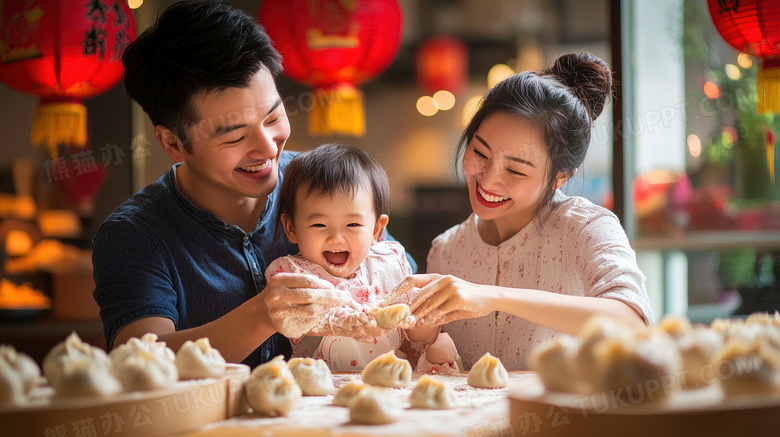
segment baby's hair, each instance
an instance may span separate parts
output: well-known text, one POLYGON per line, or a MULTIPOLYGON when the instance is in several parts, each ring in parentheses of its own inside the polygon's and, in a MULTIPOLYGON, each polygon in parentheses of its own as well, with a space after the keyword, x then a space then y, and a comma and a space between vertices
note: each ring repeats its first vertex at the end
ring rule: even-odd
POLYGON ((305 197, 320 196, 337 193, 352 196, 365 186, 373 195, 375 213, 377 218, 383 214, 389 214, 389 203, 390 193, 389 182, 385 171, 377 161, 366 153, 354 147, 335 143, 331 143, 318 146, 312 150, 300 153, 289 162, 283 174, 279 196, 276 224, 278 234, 282 214, 288 214, 292 219, 295 215, 297 191, 304 190, 305 197))
POLYGON ((460 137, 456 157, 458 163, 485 118, 495 113, 505 113, 530 122, 538 126, 543 136, 550 163, 548 169, 546 190, 539 201, 539 209, 550 204, 553 197, 558 173, 572 175, 584 161, 590 141, 593 123, 603 110, 611 95, 612 89, 612 75, 609 66, 601 59, 587 52, 575 52, 559 56, 552 67, 538 73, 526 71, 512 75, 491 89, 482 100, 479 108, 460 137))

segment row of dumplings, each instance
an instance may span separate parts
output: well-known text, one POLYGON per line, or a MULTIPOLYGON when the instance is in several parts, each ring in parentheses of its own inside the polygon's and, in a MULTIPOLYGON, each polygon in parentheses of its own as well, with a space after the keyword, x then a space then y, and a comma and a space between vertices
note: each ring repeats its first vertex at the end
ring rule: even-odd
MULTIPOLYGON (((211 347, 207 338, 186 342, 176 354, 163 342, 159 342, 155 334, 146 334, 141 339, 133 338, 112 350, 110 354, 85 342, 74 332, 50 351, 43 360, 43 374, 54 392, 54 398, 95 397, 104 397, 123 392, 152 390, 171 386, 180 380, 195 379, 223 376, 227 364, 219 351, 211 347)), ((3 387, 0 405, 20 405, 26 402, 33 388, 39 385, 42 379, 41 370, 31 358, 8 346, 0 346, 0 387, 3 387)))
POLYGON ((587 321, 577 337, 560 334, 550 341, 540 345, 532 352, 531 363, 547 390, 583 394, 603 393, 609 391, 618 392, 623 399, 633 404, 651 401, 664 403, 671 394, 683 391, 710 388, 719 389, 724 396, 760 393, 780 393, 780 314, 756 313, 744 319, 717 319, 711 325, 693 324, 683 316, 666 316, 656 326, 630 329, 605 316, 595 316, 587 321))
MULTIPOLYGON (((322 359, 302 358, 292 358, 287 362, 280 356, 254 369, 244 385, 247 401, 256 414, 267 416, 286 416, 296 405, 302 396, 321 396, 335 393, 333 405, 349 408, 352 423, 369 424, 384 424, 396 421, 402 414, 403 407, 391 394, 390 388, 401 388, 410 386, 412 382, 412 368, 408 361, 398 357, 391 351, 377 357, 366 365, 361 374, 361 380, 353 378, 350 382, 335 390, 332 373, 326 363, 322 359)), ((423 375, 412 390, 408 400, 411 408, 430 409, 452 409, 458 406, 456 394, 452 388, 443 381, 423 375)), ((480 388, 502 388, 508 385, 508 374, 498 358, 486 353, 473 367, 467 377, 468 385, 480 388)))

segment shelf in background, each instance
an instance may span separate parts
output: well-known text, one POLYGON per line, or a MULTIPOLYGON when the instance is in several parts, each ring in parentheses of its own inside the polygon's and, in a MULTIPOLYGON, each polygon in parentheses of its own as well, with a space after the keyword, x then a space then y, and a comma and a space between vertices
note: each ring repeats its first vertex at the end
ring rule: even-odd
POLYGON ((709 250, 720 251, 738 249, 780 249, 780 230, 737 230, 733 231, 710 231, 690 232, 673 235, 645 236, 632 239, 630 243, 634 251, 667 251, 671 250, 682 251, 709 250))

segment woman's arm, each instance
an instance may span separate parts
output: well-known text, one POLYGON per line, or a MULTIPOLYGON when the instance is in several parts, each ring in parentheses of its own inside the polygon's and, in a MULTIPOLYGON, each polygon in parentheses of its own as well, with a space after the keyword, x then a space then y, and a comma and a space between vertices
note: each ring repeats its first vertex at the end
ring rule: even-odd
POLYGON ((440 325, 455 320, 484 316, 492 311, 500 311, 512 314, 556 331, 576 335, 589 317, 598 314, 610 316, 627 324, 637 326, 644 324, 642 317, 631 306, 616 299, 581 296, 573 296, 532 289, 518 289, 495 286, 474 284, 449 275, 427 274, 411 277, 417 287, 423 287, 411 305, 413 313, 418 320, 417 326, 422 327, 440 325))

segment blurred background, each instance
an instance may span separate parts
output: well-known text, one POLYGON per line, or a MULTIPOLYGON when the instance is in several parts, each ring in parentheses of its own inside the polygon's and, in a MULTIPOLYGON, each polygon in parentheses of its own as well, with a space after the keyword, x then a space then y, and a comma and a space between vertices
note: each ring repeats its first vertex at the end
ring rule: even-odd
MULTIPOLYGON (((364 94, 365 131, 362 135, 313 133, 309 127, 318 96, 312 86, 284 76, 277 82, 293 127, 287 149, 303 151, 332 140, 353 145, 375 156, 387 171, 393 192, 389 231, 405 245, 423 270, 431 239, 470 214, 469 202, 455 171, 454 150, 460 132, 479 98, 498 80, 513 72, 546 68, 559 53, 586 49, 614 66, 615 99, 596 122, 585 167, 563 189, 567 194, 583 196, 614 211, 624 224, 645 275, 656 315, 685 314, 695 321, 774 310, 780 306, 776 280, 780 245, 780 189, 773 179, 773 136, 777 126, 772 113, 757 111, 756 87, 761 58, 732 48, 717 30, 706 2, 698 0, 631 1, 627 0, 400 0, 401 22, 398 48, 386 67, 356 87, 364 94)), ((0 253, 3 263, 0 302, 0 341, 11 341, 44 351, 74 329, 93 344, 104 344, 96 306, 92 300, 90 241, 106 216, 133 193, 162 174, 174 164, 157 143, 146 115, 127 98, 121 80, 100 94, 84 99, 88 116, 88 142, 85 148, 44 147, 32 145, 30 134, 39 97, 0 82, 0 253)), ((136 33, 141 33, 172 0, 143 0, 131 13, 136 33)), ((234 5, 257 17, 264 3, 257 0, 231 0, 234 5)), ((320 0, 317 7, 346 8, 352 2, 320 0)), ((110 9, 114 2, 101 0, 110 9)))

